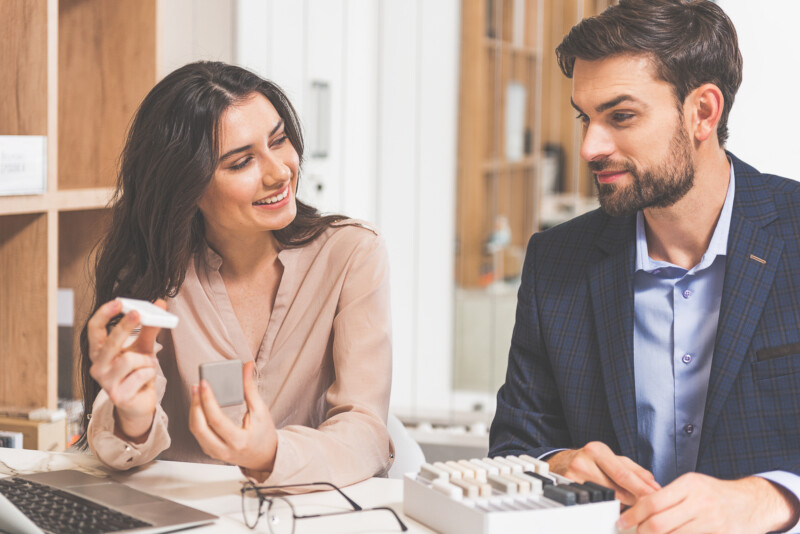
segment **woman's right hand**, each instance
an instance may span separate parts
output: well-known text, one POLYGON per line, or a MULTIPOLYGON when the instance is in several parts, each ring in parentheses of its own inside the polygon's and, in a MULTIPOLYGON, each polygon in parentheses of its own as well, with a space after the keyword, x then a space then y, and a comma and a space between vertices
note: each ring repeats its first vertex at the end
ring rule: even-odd
MULTIPOLYGON (((106 326, 113 317, 121 313, 122 305, 119 300, 112 300, 102 305, 89 320, 87 328, 89 344, 89 356, 92 362, 90 374, 106 392, 115 407, 115 428, 119 436, 132 442, 143 442, 147 437, 154 417, 157 400, 155 381, 157 374, 157 360, 154 352, 155 340, 160 328, 144 326, 134 342, 130 343, 129 339, 140 318, 137 311, 128 312, 111 331, 107 332, 106 326)), ((154 303, 165 310, 167 304, 160 299, 154 303)))

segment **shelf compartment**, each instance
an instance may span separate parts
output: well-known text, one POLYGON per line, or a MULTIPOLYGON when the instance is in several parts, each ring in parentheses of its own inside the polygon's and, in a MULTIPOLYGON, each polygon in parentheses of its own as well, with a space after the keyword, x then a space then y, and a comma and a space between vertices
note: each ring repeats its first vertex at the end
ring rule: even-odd
POLYGON ((59 373, 72 372, 74 392, 80 391, 76 380, 78 363, 80 358, 79 337, 82 328, 92 310, 94 291, 93 281, 96 246, 108 230, 111 218, 111 211, 102 209, 59 212, 59 236, 58 287, 72 289, 74 293, 73 328, 73 341, 72 345, 73 367, 70 372, 60 368, 59 373))
POLYGON ((58 67, 59 71, 58 110, 58 165, 59 189, 94 188, 111 187, 115 182, 118 158, 123 146, 129 123, 141 101, 156 81, 156 0, 59 0, 58 67))
POLYGON ((0 404, 21 407, 47 407, 51 396, 54 404, 54 382, 50 383, 48 379, 56 366, 48 361, 48 215, 44 212, 38 214, 0 215, 0 312, 0 360, 3 364, 3 371, 0 375, 0 404))
POLYGON ((47 47, 48 31, 47 24, 48 6, 46 0, 1 0, 0 5, 0 35, 4 36, 0 50, 0 100, 0 135, 47 135, 47 47))

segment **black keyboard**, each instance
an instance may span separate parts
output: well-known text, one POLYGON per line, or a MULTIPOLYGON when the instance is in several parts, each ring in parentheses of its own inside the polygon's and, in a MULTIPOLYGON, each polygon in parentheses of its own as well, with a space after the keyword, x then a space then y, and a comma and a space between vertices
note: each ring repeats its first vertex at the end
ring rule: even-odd
POLYGON ((59 534, 84 534, 112 532, 153 526, 147 523, 94 502, 47 485, 40 484, 19 478, 1 478, 0 483, 0 493, 42 530, 59 534))

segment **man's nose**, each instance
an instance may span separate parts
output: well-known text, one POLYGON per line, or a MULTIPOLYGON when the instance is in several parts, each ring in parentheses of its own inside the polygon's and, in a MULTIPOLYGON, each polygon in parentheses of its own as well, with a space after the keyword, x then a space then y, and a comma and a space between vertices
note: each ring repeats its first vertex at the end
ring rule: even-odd
POLYGON ((580 151, 580 155, 582 159, 588 162, 608 157, 612 155, 614 151, 614 144, 610 136, 606 130, 599 125, 589 124, 584 133, 580 151))

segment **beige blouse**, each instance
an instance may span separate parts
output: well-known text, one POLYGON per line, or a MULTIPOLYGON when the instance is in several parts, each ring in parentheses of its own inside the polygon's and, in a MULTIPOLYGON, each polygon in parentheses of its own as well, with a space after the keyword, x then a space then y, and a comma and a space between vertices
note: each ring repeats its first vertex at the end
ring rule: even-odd
MULTIPOLYGON (((284 268, 267 329, 255 360, 258 387, 279 431, 274 470, 270 473, 247 473, 271 485, 325 481, 345 485, 387 472, 393 461, 393 447, 386 428, 391 382, 391 325, 390 321, 388 256, 383 239, 370 227, 351 219, 335 224, 307 246, 280 250, 278 257, 284 268)), ((220 463, 204 454, 188 427, 188 410, 191 400, 191 385, 199 382, 198 364, 226 359, 252 360, 252 354, 235 315, 219 270, 223 259, 209 248, 205 258, 194 261, 177 296, 168 301, 168 310, 181 318, 175 330, 162 330, 157 340, 162 346, 158 356, 162 376, 156 378, 160 401, 148 439, 141 444, 128 443, 114 435, 113 406, 104 390, 96 398, 88 430, 89 447, 100 460, 113 468, 126 469, 158 459, 220 463)), ((222 408, 235 421, 240 424, 246 409, 245 404, 222 408)))

